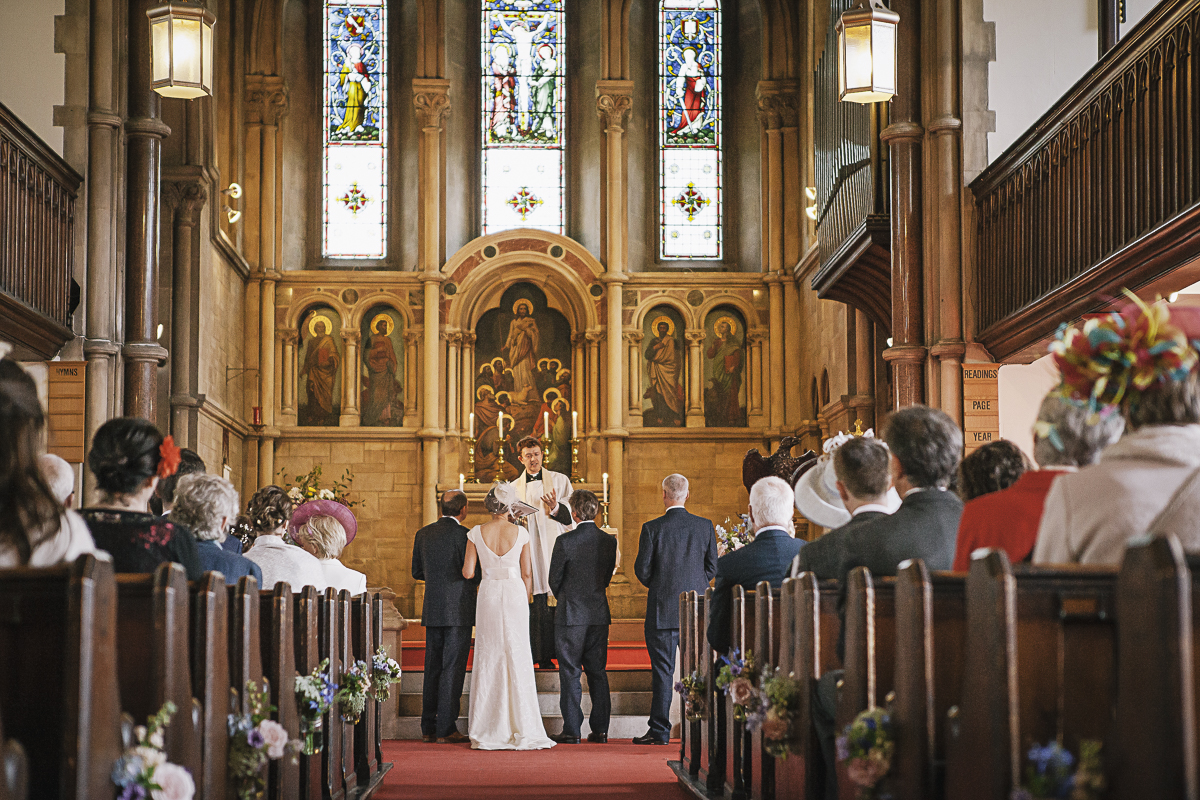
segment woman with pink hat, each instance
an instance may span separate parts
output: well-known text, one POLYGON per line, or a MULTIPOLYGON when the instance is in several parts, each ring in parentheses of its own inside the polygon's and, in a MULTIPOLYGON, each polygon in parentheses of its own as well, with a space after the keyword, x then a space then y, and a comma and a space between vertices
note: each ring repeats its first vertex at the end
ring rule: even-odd
POLYGON ((355 595, 363 593, 367 590, 366 575, 344 566, 338 559, 342 551, 355 537, 357 530, 356 519, 348 507, 333 500, 318 499, 305 502, 293 514, 289 529, 293 540, 319 560, 328 586, 337 590, 345 589, 355 595))

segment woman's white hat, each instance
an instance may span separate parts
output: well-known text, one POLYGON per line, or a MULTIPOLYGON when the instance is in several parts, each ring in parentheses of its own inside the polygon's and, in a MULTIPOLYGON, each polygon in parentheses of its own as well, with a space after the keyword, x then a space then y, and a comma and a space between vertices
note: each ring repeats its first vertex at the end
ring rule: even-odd
MULTIPOLYGON (((850 521, 852 517, 843 504, 836 486, 837 479, 833 467, 833 454, 839 447, 856 436, 839 431, 837 435, 829 438, 823 445, 823 453, 814 466, 805 472, 795 486, 795 507, 804 518, 816 524, 829 529, 841 527, 850 521)), ((900 506, 901 500, 894 488, 890 488, 887 495, 888 513, 894 513, 900 506)), ((869 429, 862 436, 874 438, 873 430, 869 429)))

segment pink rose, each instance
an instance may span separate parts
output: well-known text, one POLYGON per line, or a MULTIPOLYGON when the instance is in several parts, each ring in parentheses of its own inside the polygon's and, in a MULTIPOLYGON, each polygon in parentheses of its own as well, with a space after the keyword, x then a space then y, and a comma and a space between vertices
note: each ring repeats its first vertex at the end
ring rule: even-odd
POLYGON ((876 758, 853 758, 849 763, 847 769, 849 777, 856 785, 864 787, 874 787, 877 782, 887 774, 888 766, 876 758))
POLYGON ((761 731, 764 738, 775 740, 781 740, 786 737, 788 730, 788 724, 786 720, 768 716, 762 723, 761 731))
POLYGON ((193 778, 188 770, 178 765, 168 762, 160 765, 154 770, 153 780, 160 788, 151 791, 152 800, 192 800, 195 793, 195 786, 193 778))
POLYGON ((258 724, 258 730, 268 748, 267 752, 269 759, 278 759, 283 756, 289 740, 287 732, 281 724, 271 720, 264 720, 258 724))
POLYGON ((745 705, 750 699, 753 692, 753 688, 749 680, 745 678, 737 678, 730 683, 730 696, 734 704, 739 705, 745 705))

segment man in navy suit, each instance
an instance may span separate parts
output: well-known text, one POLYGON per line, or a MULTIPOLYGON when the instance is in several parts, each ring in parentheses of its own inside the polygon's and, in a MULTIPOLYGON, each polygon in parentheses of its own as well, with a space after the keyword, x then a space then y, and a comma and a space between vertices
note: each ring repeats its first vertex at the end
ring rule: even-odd
POLYGON ((713 595, 713 607, 707 632, 709 643, 718 653, 725 654, 731 648, 731 612, 733 587, 738 585, 752 591, 760 581, 769 581, 773 588, 779 588, 789 573, 793 559, 798 555, 805 542, 793 538, 787 531, 793 512, 794 492, 786 482, 776 477, 765 477, 756 482, 751 489, 749 501, 749 520, 755 535, 753 542, 721 557, 718 562, 713 595))
POLYGON ((669 741, 672 683, 679 641, 679 597, 682 592, 695 591, 702 595, 717 570, 717 551, 714 526, 710 520, 690 514, 685 507, 689 492, 688 479, 681 474, 671 474, 662 483, 664 515, 642 525, 635 567, 636 577, 649 589, 645 625, 645 638, 652 666, 652 699, 648 733, 633 740, 635 744, 665 744, 669 741))
POLYGON ((466 553, 468 529, 461 524, 466 515, 467 497, 462 491, 454 490, 443 493, 440 501, 441 519, 417 531, 414 543, 412 573, 414 579, 425 581, 422 621, 426 634, 421 727, 423 742, 459 743, 470 740, 456 728, 475 615, 479 573, 471 580, 463 579, 462 572, 466 553))
POLYGON ((549 569, 548 585, 557 599, 555 618, 555 644, 558 657, 560 684, 560 708, 563 720, 562 733, 549 735, 556 743, 579 744, 582 722, 580 673, 586 671, 592 705, 589 721, 591 731, 587 737, 589 742, 606 743, 611 712, 611 702, 606 668, 608 635, 611 618, 606 592, 615 569, 617 548, 616 538, 597 528, 594 521, 600 505, 594 492, 579 489, 568 498, 575 529, 558 535, 554 544, 549 569))

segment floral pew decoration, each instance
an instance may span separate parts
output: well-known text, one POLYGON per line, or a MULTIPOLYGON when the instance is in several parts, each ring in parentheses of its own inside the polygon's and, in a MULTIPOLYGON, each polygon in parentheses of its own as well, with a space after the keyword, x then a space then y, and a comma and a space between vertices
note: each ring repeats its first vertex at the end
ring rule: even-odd
POLYGON ((836 740, 837 761, 846 765, 848 777, 857 787, 857 799, 862 800, 890 797, 886 779, 891 770, 895 746, 891 717, 887 710, 878 707, 861 711, 836 740))
POLYGON ((734 720, 745 721, 749 715, 757 711, 761 703, 761 693, 756 685, 758 681, 758 673, 752 651, 747 650, 744 657, 736 647, 729 655, 721 657, 722 664, 715 682, 717 688, 729 697, 733 705, 734 720))
POLYGON ((336 697, 338 686, 332 680, 329 667, 329 659, 325 658, 309 675, 296 677, 294 687, 300 719, 300 732, 303 738, 300 752, 305 755, 313 755, 320 752, 323 746, 323 717, 330 709, 336 697))
POLYGON ((1078 768, 1072 771, 1076 759, 1057 742, 1051 742, 1043 747, 1035 744, 1027 753, 1027 760, 1022 785, 1013 789, 1010 794, 1010 800, 1050 800, 1057 797, 1066 800, 1095 800, 1100 797, 1106 787, 1101 756, 1101 742, 1094 740, 1081 740, 1078 768))
POLYGON ((338 701, 341 720, 346 723, 357 724, 364 710, 373 683, 367 671, 367 663, 359 659, 347 670, 342 674, 341 687, 336 696, 338 701))
POLYGON ((173 702, 167 701, 156 714, 149 718, 146 726, 136 726, 133 730, 133 744, 128 744, 121 757, 114 763, 111 780, 121 790, 117 800, 192 800, 195 793, 195 784, 192 776, 186 768, 167 761, 164 749, 164 731, 178 708, 173 702))
POLYGON ((690 722, 701 721, 707 717, 706 687, 705 681, 698 671, 694 671, 689 675, 684 677, 674 685, 674 689, 681 697, 684 707, 685 718, 690 722))
POLYGON ((371 695, 373 699, 379 702, 386 702, 390 696, 390 687, 401 681, 401 666, 396 660, 390 657, 386 647, 380 647, 372 657, 372 680, 371 695))
POLYGON ((787 755, 797 751, 799 735, 797 720, 801 703, 801 683, 791 675, 785 675, 777 668, 772 676, 764 679, 759 694, 759 709, 748 717, 748 723, 752 731, 761 731, 764 747, 770 756, 779 759, 786 759, 787 755))
POLYGON ((238 800, 255 800, 261 796, 265 781, 265 768, 269 760, 278 760, 290 752, 294 755, 300 748, 300 741, 290 740, 285 727, 268 717, 276 708, 269 703, 269 690, 258 691, 255 681, 247 681, 245 689, 250 706, 250 714, 229 714, 228 719, 230 742, 228 754, 228 776, 232 784, 238 800))

